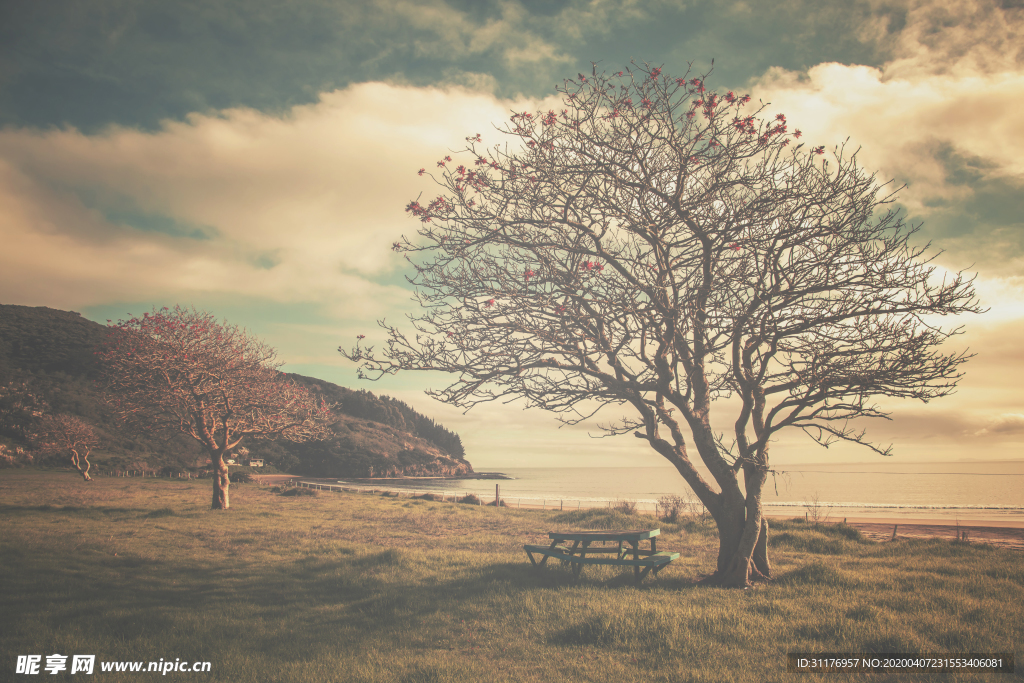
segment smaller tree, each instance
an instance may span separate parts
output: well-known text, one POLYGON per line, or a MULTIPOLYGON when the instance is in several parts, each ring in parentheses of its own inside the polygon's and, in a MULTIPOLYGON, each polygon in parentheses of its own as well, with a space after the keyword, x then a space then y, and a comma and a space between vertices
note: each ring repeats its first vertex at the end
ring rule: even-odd
POLYGON ((31 434, 36 433, 38 422, 49 409, 47 402, 25 382, 18 382, 12 381, 0 386, 0 432, 22 440, 28 440, 31 434))
POLYGON ((69 456, 73 465, 82 475, 85 481, 92 481, 89 471, 91 466, 88 459, 92 449, 99 445, 99 440, 91 426, 77 417, 65 414, 49 414, 43 416, 40 421, 39 431, 35 436, 37 448, 43 455, 69 456))
POLYGON ((236 326, 218 323, 210 313, 176 307, 172 311, 167 308, 114 324, 107 342, 99 353, 105 364, 108 399, 119 419, 145 432, 182 432, 202 444, 209 454, 214 471, 212 509, 229 509, 229 474, 225 459, 245 438, 266 439, 284 438, 293 441, 321 440, 329 435, 333 416, 330 404, 279 373, 275 350, 236 326))

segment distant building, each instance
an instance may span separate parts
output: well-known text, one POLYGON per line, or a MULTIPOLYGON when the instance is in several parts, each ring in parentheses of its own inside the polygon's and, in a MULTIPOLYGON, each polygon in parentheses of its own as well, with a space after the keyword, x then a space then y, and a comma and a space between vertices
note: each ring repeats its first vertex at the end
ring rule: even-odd
POLYGON ((260 467, 264 466, 264 462, 263 459, 262 459, 255 458, 250 460, 250 463, 249 463, 251 467, 260 467))

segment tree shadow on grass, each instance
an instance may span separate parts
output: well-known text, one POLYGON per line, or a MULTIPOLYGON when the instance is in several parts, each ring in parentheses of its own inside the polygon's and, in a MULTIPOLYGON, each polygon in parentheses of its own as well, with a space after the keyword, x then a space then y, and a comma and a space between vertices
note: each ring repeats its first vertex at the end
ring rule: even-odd
MULTIPOLYGON (((284 562, 230 565, 222 561, 201 563, 128 556, 115 557, 99 552, 68 554, 13 553, 0 574, 8 585, 0 604, 16 636, 25 624, 37 623, 52 633, 85 634, 102 642, 118 642, 124 653, 104 652, 105 657, 143 658, 138 649, 142 643, 163 642, 165 649, 186 649, 197 640, 197 631, 210 630, 201 640, 215 641, 245 633, 244 643, 232 646, 286 661, 299 661, 343 644, 347 648, 373 647, 398 629, 410 629, 460 613, 477 611, 508 597, 543 590, 563 590, 575 586, 619 591, 634 585, 632 573, 596 575, 574 583, 571 570, 531 567, 527 560, 446 565, 446 555, 391 549, 367 553, 344 548, 330 554, 308 555, 284 562)), ((693 587, 679 579, 653 581, 649 577, 640 589, 646 591, 693 587)))

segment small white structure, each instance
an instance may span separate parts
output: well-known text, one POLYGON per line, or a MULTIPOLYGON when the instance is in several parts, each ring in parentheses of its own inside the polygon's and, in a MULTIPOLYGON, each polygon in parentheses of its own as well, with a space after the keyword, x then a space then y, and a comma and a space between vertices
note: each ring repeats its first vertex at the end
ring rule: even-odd
POLYGON ((251 467, 260 467, 264 466, 264 462, 263 459, 255 458, 250 460, 250 463, 249 463, 251 467))

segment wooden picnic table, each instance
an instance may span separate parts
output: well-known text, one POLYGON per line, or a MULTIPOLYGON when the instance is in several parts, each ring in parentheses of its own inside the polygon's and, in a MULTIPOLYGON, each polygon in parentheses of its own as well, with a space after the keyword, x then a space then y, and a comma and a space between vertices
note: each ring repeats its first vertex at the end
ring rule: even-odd
POLYGON ((533 566, 541 567, 552 557, 572 564, 574 578, 579 579, 583 565, 594 564, 633 566, 635 582, 640 583, 652 569, 655 574, 673 560, 679 557, 678 553, 657 550, 656 538, 660 533, 660 529, 645 530, 549 531, 550 545, 523 545, 533 566), (641 546, 643 541, 650 543, 648 549, 641 546), (534 557, 535 553, 542 557, 538 562, 534 557), (596 542, 612 545, 591 545, 596 542))

